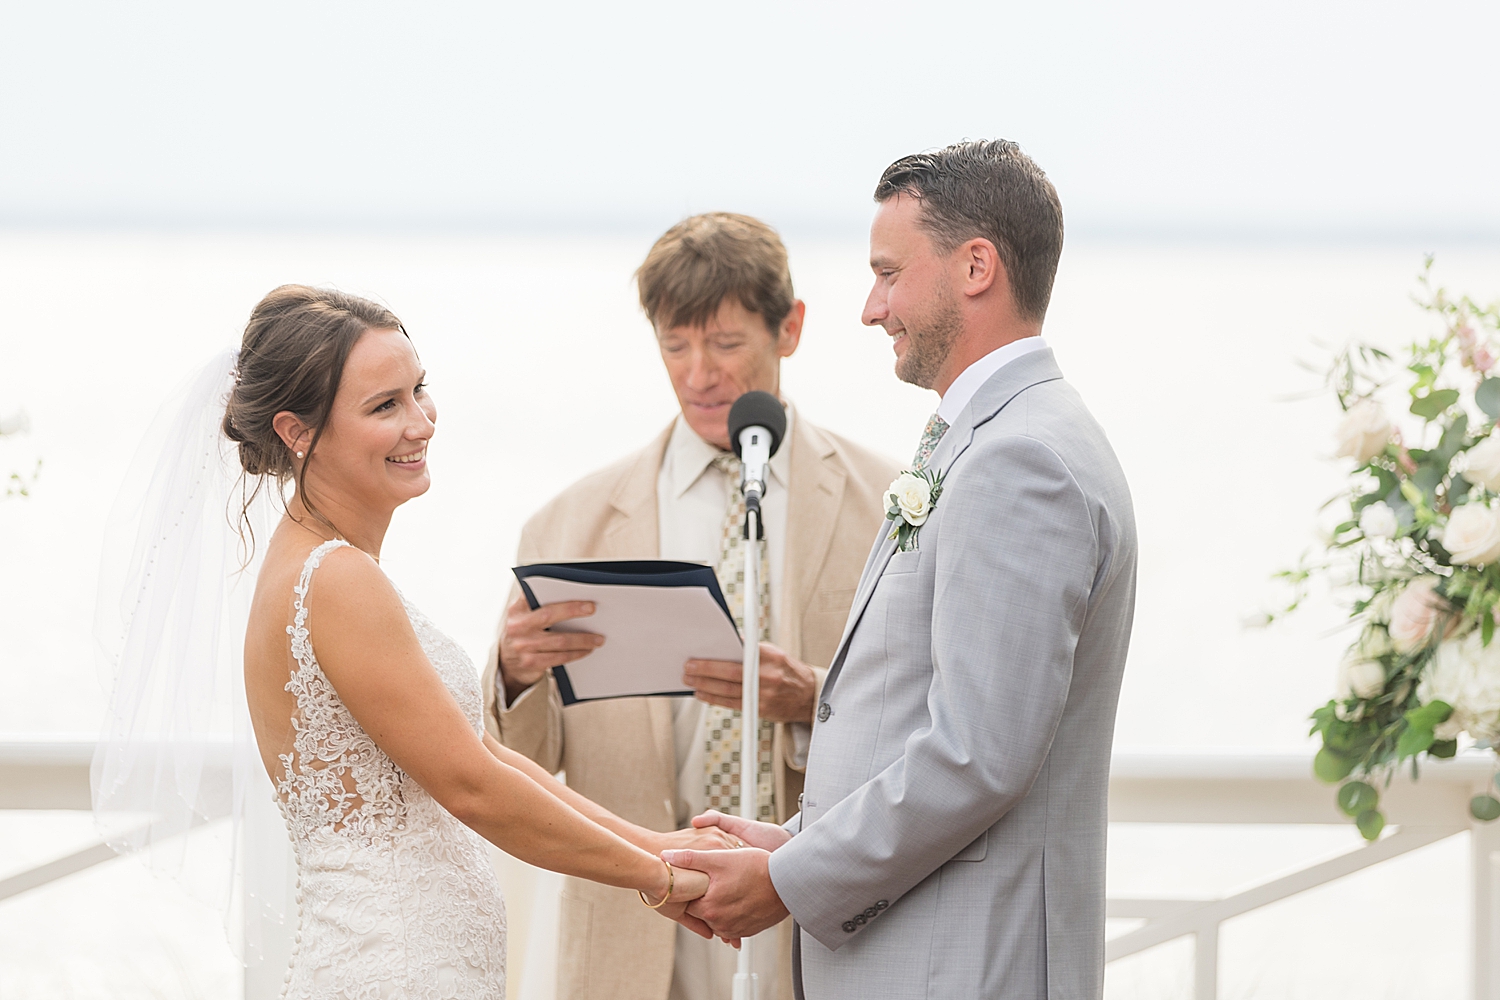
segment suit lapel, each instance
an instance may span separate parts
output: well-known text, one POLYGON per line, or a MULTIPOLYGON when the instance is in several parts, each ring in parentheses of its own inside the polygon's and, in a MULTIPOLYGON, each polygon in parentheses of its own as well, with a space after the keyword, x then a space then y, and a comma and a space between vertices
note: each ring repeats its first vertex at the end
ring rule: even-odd
MULTIPOLYGON (((1029 387, 1063 377, 1050 348, 1044 348, 1018 358, 1003 367, 984 383, 940 441, 926 467, 945 473, 971 444, 977 428, 990 420, 1013 399, 1029 387)), ((842 667, 848 645, 879 580, 896 549, 896 542, 888 538, 892 525, 888 521, 883 524, 867 563, 844 631, 823 688, 825 694, 830 691, 842 667)))
POLYGON ((656 484, 672 429, 670 424, 653 444, 642 451, 634 464, 619 481, 610 498, 614 516, 604 532, 599 559, 640 559, 644 553, 659 554, 660 546, 656 484))
POLYGON ((834 533, 835 521, 843 501, 847 473, 837 461, 837 451, 824 435, 800 417, 795 422, 791 445, 790 481, 794 488, 789 498, 785 543, 785 565, 778 638, 788 650, 801 655, 801 617, 795 610, 806 606, 822 570, 834 533))

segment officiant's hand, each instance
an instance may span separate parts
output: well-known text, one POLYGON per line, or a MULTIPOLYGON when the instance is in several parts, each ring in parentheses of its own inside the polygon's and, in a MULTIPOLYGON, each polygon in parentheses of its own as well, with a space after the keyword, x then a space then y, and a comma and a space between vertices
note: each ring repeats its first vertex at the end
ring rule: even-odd
POLYGON ((508 609, 500 641, 499 667, 508 704, 543 677, 551 667, 572 662, 588 655, 604 643, 604 638, 596 634, 580 632, 548 632, 549 628, 563 621, 591 616, 595 610, 593 602, 577 601, 548 604, 533 610, 522 595, 508 609))
MULTIPOLYGON (((710 810, 691 819, 693 827, 703 831, 714 829, 720 831, 733 842, 728 845, 735 848, 745 846, 757 848, 768 852, 776 850, 790 840, 792 835, 784 828, 778 825, 751 820, 722 813, 716 810, 710 810)), ((699 845, 682 844, 672 846, 689 847, 698 847, 699 845)))
POLYGON ((789 914, 769 877, 769 852, 749 847, 740 850, 703 852, 687 850, 667 851, 662 856, 668 863, 679 868, 690 868, 706 873, 711 881, 705 894, 688 905, 686 915, 701 920, 718 936, 728 940, 743 939, 777 924, 789 914))
MULTIPOLYGON (((772 644, 763 642, 760 646, 760 715, 763 720, 784 723, 812 723, 817 692, 817 680, 812 668, 772 644)), ((714 705, 731 709, 741 709, 743 669, 741 662, 714 660, 690 660, 685 664, 683 682, 694 689, 699 699, 714 705)))

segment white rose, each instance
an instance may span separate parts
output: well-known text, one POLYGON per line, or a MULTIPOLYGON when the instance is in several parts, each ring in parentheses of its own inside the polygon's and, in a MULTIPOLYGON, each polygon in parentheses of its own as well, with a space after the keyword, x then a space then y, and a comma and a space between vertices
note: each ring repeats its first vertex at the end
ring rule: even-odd
POLYGON ((1500 740, 1500 640, 1485 648, 1480 633, 1476 629, 1460 639, 1442 643, 1424 673, 1417 692, 1418 700, 1424 704, 1438 699, 1453 707, 1453 715, 1436 729, 1439 738, 1453 738, 1458 732, 1465 731, 1476 739, 1490 741, 1500 740))
POLYGON ((1400 653, 1409 653, 1419 648, 1428 640, 1442 606, 1441 600, 1434 592, 1439 579, 1434 576, 1423 576, 1415 579, 1399 592, 1390 604, 1388 629, 1391 642, 1400 653))
POLYGON ((1500 558, 1500 514, 1481 504, 1471 503, 1460 506, 1453 511, 1441 537, 1442 545, 1452 556, 1455 563, 1474 566, 1484 566, 1500 558))
POLYGON ((1387 539, 1394 537, 1399 528, 1395 512, 1383 501, 1378 501, 1364 508, 1359 519, 1359 527, 1366 538, 1387 539))
POLYGON ((1492 433, 1464 453, 1466 460, 1466 467, 1463 475, 1470 482, 1479 485, 1492 492, 1500 492, 1500 437, 1492 433))
POLYGON ((890 485, 887 491, 888 503, 898 507, 903 519, 912 526, 922 526, 931 511, 931 487, 927 480, 910 472, 902 472, 890 485))
POLYGON ((1355 647, 1350 650, 1341 664, 1337 688, 1337 697, 1342 701, 1351 694, 1361 699, 1377 698, 1384 690, 1386 678, 1384 669, 1380 663, 1361 657, 1359 648, 1355 647))
POLYGON ((1353 457, 1356 462, 1362 465, 1381 452, 1390 440, 1394 429, 1380 405, 1371 400, 1366 399, 1355 404, 1347 411, 1336 432, 1338 457, 1353 457))
POLYGON ((30 422, 28 414, 23 410, 18 410, 8 416, 0 418, 0 436, 4 436, 30 431, 30 422))

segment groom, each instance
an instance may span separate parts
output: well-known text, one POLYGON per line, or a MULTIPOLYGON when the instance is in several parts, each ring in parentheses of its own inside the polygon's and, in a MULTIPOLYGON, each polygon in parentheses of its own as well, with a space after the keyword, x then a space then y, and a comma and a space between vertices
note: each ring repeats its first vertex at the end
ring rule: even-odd
MULTIPOLYGON (((891 335, 897 377, 942 395, 917 448, 914 467, 942 480, 924 522, 888 521, 869 558, 817 708, 801 811, 782 828, 709 813, 693 822, 723 826, 753 847, 727 852, 667 851, 668 861, 710 873, 711 889, 688 910, 726 938, 747 936, 791 914, 798 922, 794 975, 799 996, 810 998, 1096 998, 1102 995, 1106 798, 1113 725, 1134 607, 1137 543, 1130 494, 1107 437, 1062 375, 1040 332, 1061 250, 1063 221, 1055 190, 1038 166, 1011 141, 968 142, 898 160, 881 177, 871 237, 872 290, 862 319, 891 335), (904 523, 910 548, 887 536, 904 523)), ((921 521, 920 488, 909 507, 921 521)))

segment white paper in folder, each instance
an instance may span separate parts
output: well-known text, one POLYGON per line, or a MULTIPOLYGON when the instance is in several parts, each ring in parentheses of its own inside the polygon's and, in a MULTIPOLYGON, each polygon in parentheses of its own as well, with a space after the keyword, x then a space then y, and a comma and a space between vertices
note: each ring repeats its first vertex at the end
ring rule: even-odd
POLYGON ((595 615, 559 623, 552 631, 599 633, 605 637, 604 646, 563 668, 576 700, 663 694, 689 695, 694 693, 682 683, 683 668, 688 659, 712 659, 742 661, 744 650, 736 629, 709 591, 702 587, 668 587, 583 583, 534 574, 525 579, 540 605, 568 601, 594 601, 595 615))

